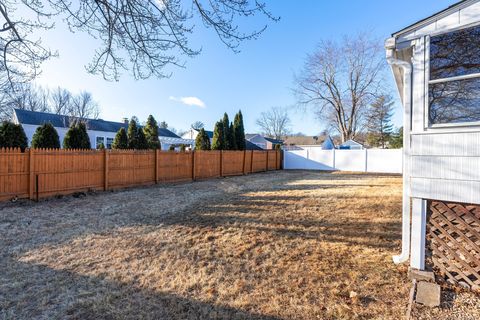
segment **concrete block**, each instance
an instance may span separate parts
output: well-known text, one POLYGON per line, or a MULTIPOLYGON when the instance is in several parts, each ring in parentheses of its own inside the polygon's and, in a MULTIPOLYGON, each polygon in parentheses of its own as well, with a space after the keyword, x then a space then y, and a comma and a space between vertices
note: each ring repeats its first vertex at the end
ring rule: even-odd
POLYGON ((409 276, 409 277, 411 280, 416 279, 414 280, 420 281, 435 282, 435 278, 434 273, 429 271, 425 271, 414 269, 410 269, 409 276))
POLYGON ((423 281, 419 281, 417 285, 416 297, 415 301, 420 304, 430 307, 435 307, 440 305, 441 295, 441 287, 437 284, 423 281))

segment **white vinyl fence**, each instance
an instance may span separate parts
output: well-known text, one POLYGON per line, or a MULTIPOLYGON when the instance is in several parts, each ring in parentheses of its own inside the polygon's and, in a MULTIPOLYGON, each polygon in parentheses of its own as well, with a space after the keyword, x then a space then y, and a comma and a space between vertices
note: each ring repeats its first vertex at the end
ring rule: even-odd
POLYGON ((296 169, 319 170, 334 171, 332 170, 362 172, 389 173, 402 173, 403 160, 402 159, 402 149, 375 149, 353 150, 323 150, 319 147, 299 147, 298 150, 284 150, 284 169, 296 169))

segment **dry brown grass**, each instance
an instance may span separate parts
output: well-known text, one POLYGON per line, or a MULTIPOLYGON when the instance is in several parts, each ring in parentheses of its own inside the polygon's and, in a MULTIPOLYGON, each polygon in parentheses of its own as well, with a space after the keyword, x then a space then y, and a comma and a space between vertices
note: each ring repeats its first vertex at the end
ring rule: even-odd
POLYGON ((405 314, 409 287, 404 266, 394 266, 390 257, 400 250, 401 178, 393 176, 297 172, 278 172, 178 185, 162 186, 89 196, 83 199, 67 198, 34 204, 28 202, 2 208, 0 215, 0 318, 48 319, 57 318, 85 319, 140 318, 165 319, 399 319, 405 314))

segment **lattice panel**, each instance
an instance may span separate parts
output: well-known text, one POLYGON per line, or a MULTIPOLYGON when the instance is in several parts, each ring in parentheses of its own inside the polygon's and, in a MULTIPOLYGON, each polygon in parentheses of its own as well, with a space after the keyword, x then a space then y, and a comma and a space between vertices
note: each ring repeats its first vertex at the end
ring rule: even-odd
POLYGON ((427 238, 428 248, 430 251, 434 269, 449 282, 453 284, 460 284, 464 287, 468 287, 473 290, 480 290, 480 206, 452 203, 448 203, 437 201, 429 201, 429 213, 427 227, 427 238))

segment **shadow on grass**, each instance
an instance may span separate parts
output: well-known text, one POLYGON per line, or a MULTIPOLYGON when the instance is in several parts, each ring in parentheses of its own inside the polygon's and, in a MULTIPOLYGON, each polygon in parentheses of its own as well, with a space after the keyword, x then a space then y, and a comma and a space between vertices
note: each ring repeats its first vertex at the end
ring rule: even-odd
POLYGON ((279 320, 281 318, 258 314, 212 303, 200 301, 192 297, 184 297, 173 294, 153 291, 149 289, 141 288, 135 283, 118 283, 97 277, 80 275, 63 270, 57 270, 41 265, 31 265, 10 259, 2 261, 9 266, 2 269, 0 292, 0 319, 166 319, 226 319, 279 320))

